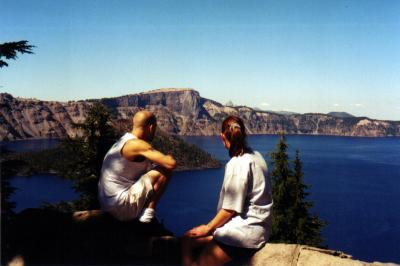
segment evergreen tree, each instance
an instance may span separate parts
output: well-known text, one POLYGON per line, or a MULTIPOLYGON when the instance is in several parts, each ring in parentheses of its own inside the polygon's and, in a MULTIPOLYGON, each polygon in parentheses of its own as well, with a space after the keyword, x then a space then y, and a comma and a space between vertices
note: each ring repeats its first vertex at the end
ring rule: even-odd
POLYGON ((296 197, 294 208, 297 219, 296 224, 295 238, 298 243, 304 244, 312 246, 321 246, 323 240, 321 234, 321 230, 326 223, 320 219, 316 214, 310 214, 309 211, 312 207, 313 203, 305 200, 309 193, 305 191, 309 188, 304 182, 303 178, 304 174, 302 170, 302 163, 300 159, 299 151, 297 149, 294 162, 294 171, 293 180, 295 185, 296 197))
POLYGON ((30 45, 29 46, 28 41, 24 40, 16 42, 8 42, 0 44, 0 69, 2 67, 8 66, 8 63, 2 60, 1 59, 3 57, 6 59, 14 59, 14 61, 17 57, 17 52, 24 54, 24 53, 33 54, 32 49, 32 48, 36 46, 30 45))
POLYGON ((287 151, 288 147, 284 135, 281 135, 280 139, 276 147, 276 151, 271 153, 271 157, 273 162, 273 168, 270 174, 273 186, 273 215, 272 230, 270 240, 279 242, 290 243, 293 237, 291 235, 292 229, 291 231, 290 216, 291 204, 293 201, 292 192, 289 185, 290 180, 289 177, 292 174, 289 165, 287 151))
POLYGON ((10 221, 14 215, 15 202, 11 201, 11 197, 13 193, 17 190, 10 184, 10 178, 16 174, 18 167, 18 161, 9 159, 7 158, 10 151, 9 151, 3 147, 0 147, 0 166, 1 188, 1 219, 2 223, 6 223, 10 221))
POLYGON ((320 232, 324 224, 315 214, 311 215, 309 212, 313 204, 305 200, 308 194, 306 191, 308 187, 304 182, 303 178, 302 165, 298 151, 296 151, 296 157, 294 161, 294 169, 292 170, 289 164, 288 150, 288 146, 284 135, 282 134, 274 152, 271 153, 272 163, 273 167, 270 174, 273 182, 273 201, 274 199, 272 230, 270 240, 273 242, 304 244, 314 246, 320 246, 322 242, 321 234, 320 232))
POLYGON ((79 155, 75 164, 75 189, 80 194, 80 198, 75 204, 77 209, 95 209, 99 208, 97 187, 103 160, 105 155, 110 147, 115 142, 116 136, 115 132, 111 124, 110 115, 110 111, 103 105, 99 103, 95 103, 89 110, 85 122, 80 124, 75 124, 75 126, 83 131, 83 137, 73 140, 66 141, 69 146, 79 155))
POLYGON ((10 183, 10 179, 17 174, 18 168, 22 166, 23 162, 16 159, 11 159, 9 155, 13 153, 3 147, 0 147, 0 168, 1 190, 1 244, 1 262, 2 265, 6 263, 8 259, 9 259, 7 255, 9 254, 11 248, 10 243, 10 235, 9 228, 12 224, 14 220, 15 214, 14 209, 16 205, 11 199, 12 194, 17 190, 10 183))
POLYGON ((74 181, 74 189, 80 196, 78 200, 71 202, 63 202, 54 205, 49 204, 44 207, 49 208, 55 208, 66 211, 73 211, 87 209, 99 209, 98 194, 98 182, 104 157, 108 150, 115 141, 117 137, 114 129, 111 123, 110 112, 105 106, 100 103, 95 103, 89 110, 86 119, 83 123, 74 124, 74 127, 78 128, 80 136, 73 138, 68 138, 62 143, 62 148, 66 150, 67 157, 64 168, 60 174, 74 181))

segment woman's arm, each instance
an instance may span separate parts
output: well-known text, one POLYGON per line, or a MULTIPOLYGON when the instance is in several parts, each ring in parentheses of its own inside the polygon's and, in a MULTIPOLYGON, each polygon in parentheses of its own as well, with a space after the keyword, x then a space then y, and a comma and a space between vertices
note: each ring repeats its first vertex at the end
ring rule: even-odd
POLYGON ((211 230, 212 233, 216 228, 217 228, 223 225, 229 220, 236 214, 236 212, 232 210, 221 209, 217 214, 207 225, 211 230))
POLYGON ((213 219, 206 225, 201 225, 194 228, 188 231, 185 235, 185 236, 194 237, 194 238, 207 236, 211 234, 215 229, 223 225, 233 217, 236 213, 235 211, 231 210, 221 209, 213 219))

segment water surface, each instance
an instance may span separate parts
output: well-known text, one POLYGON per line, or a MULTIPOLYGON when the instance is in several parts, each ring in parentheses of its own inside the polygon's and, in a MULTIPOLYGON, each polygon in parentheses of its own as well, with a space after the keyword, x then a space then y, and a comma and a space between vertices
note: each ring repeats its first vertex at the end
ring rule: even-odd
MULTIPOLYGON (((299 149, 303 164, 305 182, 310 186, 308 199, 314 203, 313 211, 329 223, 322 232, 329 248, 343 251, 352 255, 357 259, 369 261, 395 262, 400 263, 400 185, 400 138, 362 138, 288 135, 287 139, 290 146, 289 153, 292 159, 296 149, 299 149)), ((223 178, 224 167, 217 169, 179 172, 175 173, 166 192, 159 205, 158 216, 175 235, 181 235, 192 227, 209 221, 215 213, 220 189, 223 178)), ((28 178, 15 178, 12 184, 19 188, 13 198, 17 203, 17 210, 38 206, 44 201, 71 200, 74 196, 70 181, 61 179, 53 175, 41 175, 28 178)), ((187 141, 198 145, 212 154, 224 163, 228 161, 229 157, 218 137, 186 137, 187 141)), ((278 136, 249 136, 249 144, 264 155, 270 166, 269 152, 273 151, 278 140, 278 136)), ((35 144, 40 148, 49 144, 44 144, 39 141, 32 143, 26 142, 11 142, 6 145, 12 148, 16 145, 19 149, 29 147, 35 151, 35 144)))

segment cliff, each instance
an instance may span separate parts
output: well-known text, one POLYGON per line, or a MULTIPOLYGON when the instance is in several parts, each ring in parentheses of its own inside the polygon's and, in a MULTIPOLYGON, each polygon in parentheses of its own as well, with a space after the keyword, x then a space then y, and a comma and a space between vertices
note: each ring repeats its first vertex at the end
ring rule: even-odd
MULTIPOLYGON (((136 221, 128 222, 119 222, 106 214, 96 210, 71 213, 62 213, 54 211, 34 209, 28 209, 18 215, 2 236, 2 245, 7 247, 7 255, 2 263, 11 262, 10 265, 36 264, 41 265, 173 265, 180 265, 180 256, 179 239, 174 236, 160 224, 150 224, 146 225, 136 221)), ((381 263, 377 262, 371 263, 353 260, 351 256, 339 251, 320 249, 302 245, 292 244, 272 244, 268 243, 248 261, 244 261, 243 265, 303 266, 308 265, 341 266, 396 265, 392 263, 381 263)))
POLYGON ((72 124, 83 120, 89 107, 96 101, 100 101, 109 107, 113 112, 116 126, 129 122, 133 114, 138 110, 144 108, 152 111, 157 115, 159 127, 169 133, 181 135, 219 135, 221 121, 228 115, 238 115, 244 118, 247 129, 250 134, 275 134, 281 131, 291 134, 377 137, 390 136, 400 136, 400 121, 383 121, 360 117, 343 116, 324 114, 291 114, 287 115, 257 110, 244 106, 226 106, 212 100, 201 97, 197 91, 190 89, 161 89, 141 93, 111 98, 96 99, 80 101, 60 102, 18 98, 6 93, 0 94, 0 140, 8 140, 34 138, 61 138, 77 134, 73 128, 72 124))
POLYGON ((42 101, 34 99, 29 99, 15 98, 11 95, 3 92, 0 96, 0 140, 9 140, 33 138, 62 138, 68 135, 72 136, 76 134, 76 130, 72 128, 72 123, 76 123, 84 120, 91 103, 87 102, 72 102, 64 103, 52 101, 42 101))

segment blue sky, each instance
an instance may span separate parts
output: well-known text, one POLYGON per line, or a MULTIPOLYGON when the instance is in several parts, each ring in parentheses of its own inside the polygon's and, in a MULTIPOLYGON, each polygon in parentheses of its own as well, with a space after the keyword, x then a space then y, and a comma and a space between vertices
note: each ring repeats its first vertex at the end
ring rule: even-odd
POLYGON ((35 55, 22 55, 7 68, 0 69, 0 90, 18 96, 60 101, 125 95, 153 89, 175 87, 192 88, 198 90, 202 96, 224 103, 230 100, 234 103, 269 110, 288 110, 302 113, 313 112, 346 111, 356 115, 380 119, 400 120, 400 1, 195 1, 35 1, 1 0, 0 33, 0 43, 25 39, 35 46, 35 55))

